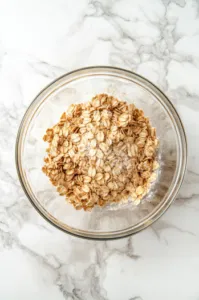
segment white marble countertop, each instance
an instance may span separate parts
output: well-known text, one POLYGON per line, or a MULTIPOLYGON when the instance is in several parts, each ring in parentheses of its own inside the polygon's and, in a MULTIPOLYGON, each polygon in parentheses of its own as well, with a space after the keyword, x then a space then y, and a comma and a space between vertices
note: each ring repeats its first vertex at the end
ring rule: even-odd
POLYGON ((86 0, 1 0, 0 5, 0 300, 7 300, 64 300, 161 300, 199 300, 199 129, 199 1, 195 0, 102 0, 98 1, 86 0), (105 242, 89 241, 72 237, 57 230, 43 220, 31 205, 23 192, 16 175, 14 155, 15 140, 19 123, 28 105, 40 90, 55 78, 70 70, 91 65, 110 65, 134 70, 151 80, 168 95, 177 109, 184 123, 188 140, 189 153, 187 174, 177 199, 163 217, 152 226, 137 235, 121 240, 105 242))

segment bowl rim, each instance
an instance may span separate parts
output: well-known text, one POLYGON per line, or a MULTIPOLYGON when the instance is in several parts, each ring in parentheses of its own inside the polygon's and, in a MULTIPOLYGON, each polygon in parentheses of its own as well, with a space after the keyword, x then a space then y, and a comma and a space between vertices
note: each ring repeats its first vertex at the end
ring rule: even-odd
MULTIPOLYGON (((109 66, 90 66, 88 67, 80 68, 64 74, 51 82, 39 92, 27 108, 19 126, 19 127, 16 139, 15 150, 15 161, 18 177, 22 187, 27 197, 33 206, 42 217, 52 225, 66 233, 75 236, 87 239, 96 240, 112 240, 127 237, 139 232, 146 228, 159 219, 166 211, 174 200, 182 184, 185 175, 187 162, 187 140, 183 124, 174 106, 166 95, 154 84, 144 77, 132 71, 121 68, 109 66), (39 208, 28 192, 26 186, 21 169, 20 157, 21 157, 20 153, 22 138, 24 134, 25 124, 28 117, 29 113, 33 111, 37 101, 40 102, 42 94, 47 92, 52 86, 57 84, 65 78, 73 77, 72 81, 82 77, 79 75, 91 72, 90 76, 95 72, 115 72, 120 78, 122 74, 127 77, 136 80, 143 85, 145 89, 156 96, 156 98, 161 98, 167 110, 174 119, 177 126, 181 153, 178 174, 175 183, 166 200, 153 212, 152 212, 139 223, 123 230, 113 231, 108 234, 104 232, 99 233, 92 231, 87 232, 87 231, 77 229, 70 227, 73 230, 71 231, 63 227, 60 221, 58 223, 54 217, 47 213, 49 217, 44 213, 45 209, 39 209, 39 208), (75 75, 77 75, 76 79, 75 75)), ((58 84, 55 90, 61 87, 58 84)))

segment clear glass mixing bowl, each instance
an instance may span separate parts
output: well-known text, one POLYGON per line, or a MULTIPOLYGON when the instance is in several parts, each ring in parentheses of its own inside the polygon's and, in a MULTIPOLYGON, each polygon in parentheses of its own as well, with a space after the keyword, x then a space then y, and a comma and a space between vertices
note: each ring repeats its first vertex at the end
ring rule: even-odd
POLYGON ((110 239, 122 237, 138 232, 151 224, 163 214, 173 201, 179 189, 183 179, 186 167, 187 149, 185 133, 180 119, 174 107, 165 95, 155 86, 144 78, 132 72, 112 67, 89 67, 72 72, 60 77, 40 92, 28 108, 20 125, 16 145, 16 165, 20 181, 27 196, 33 205, 43 217, 58 228, 68 233, 87 238, 100 239, 110 239), (153 183, 149 192, 138 206, 131 203, 121 205, 117 204, 101 208, 96 206, 91 212, 76 211, 72 205, 68 204, 63 196, 59 196, 55 188, 41 170, 47 145, 42 138, 47 128, 57 123, 61 115, 71 103, 86 102, 99 93, 106 93, 114 96, 129 103, 134 103, 137 107, 142 109, 156 129, 160 144, 157 156, 160 166, 157 180, 153 183))

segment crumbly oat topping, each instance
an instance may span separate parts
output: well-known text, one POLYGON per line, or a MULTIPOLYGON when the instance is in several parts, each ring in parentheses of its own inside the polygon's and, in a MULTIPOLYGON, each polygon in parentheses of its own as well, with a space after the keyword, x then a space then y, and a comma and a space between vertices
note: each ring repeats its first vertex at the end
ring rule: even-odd
POLYGON ((82 104, 75 104, 70 106, 67 111, 63 113, 58 124, 47 130, 43 139, 50 144, 47 150, 48 156, 44 159, 45 163, 42 169, 45 174, 49 177, 52 184, 57 187, 59 194, 65 196, 68 202, 72 204, 77 209, 91 210, 96 205, 103 206, 108 203, 124 201, 130 197, 137 205, 148 190, 152 181, 156 180, 156 174, 153 172, 158 168, 158 164, 155 160, 155 154, 158 144, 155 128, 151 127, 149 119, 145 117, 143 111, 138 109, 132 104, 128 104, 105 94, 101 94, 95 96, 90 102, 82 104))

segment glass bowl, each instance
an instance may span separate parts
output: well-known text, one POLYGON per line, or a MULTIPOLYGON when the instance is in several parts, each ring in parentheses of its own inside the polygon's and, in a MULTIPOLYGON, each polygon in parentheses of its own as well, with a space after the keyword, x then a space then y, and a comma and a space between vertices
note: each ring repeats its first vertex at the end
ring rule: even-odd
POLYGON ((36 97, 27 110, 19 128, 16 144, 16 165, 21 184, 27 196, 33 205, 43 217, 58 228, 68 233, 86 238, 99 239, 110 239, 123 237, 137 232, 147 227, 160 217, 172 203, 180 187, 185 173, 187 154, 187 147, 185 133, 180 119, 175 109, 167 97, 155 86, 144 78, 132 72, 118 68, 106 67, 89 67, 68 73, 57 79, 41 91, 36 97), (157 157, 160 166, 156 180, 152 185, 149 192, 137 207, 132 203, 110 205, 102 208, 96 207, 90 212, 75 210, 72 205, 67 203, 64 197, 58 194, 55 187, 51 185, 49 180, 41 170, 47 145, 42 138, 47 128, 58 122, 61 115, 71 103, 86 102, 98 93, 106 93, 114 96, 129 103, 133 103, 148 116, 152 124, 157 130, 157 136, 160 142, 157 157))

